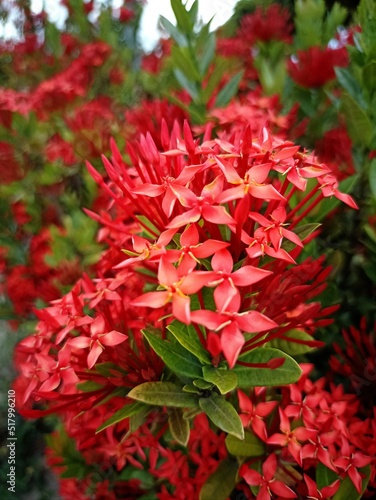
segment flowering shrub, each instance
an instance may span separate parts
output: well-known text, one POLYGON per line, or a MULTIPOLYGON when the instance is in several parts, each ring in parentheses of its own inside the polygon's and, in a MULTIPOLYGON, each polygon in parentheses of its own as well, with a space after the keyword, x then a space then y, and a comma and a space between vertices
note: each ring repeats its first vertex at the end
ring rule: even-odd
POLYGON ((40 67, 41 53, 51 62, 44 74, 27 78, 22 88, 9 76, 8 87, 0 90, 2 132, 0 150, 13 169, 4 169, 3 233, 0 260, 4 318, 29 331, 15 348, 17 410, 26 420, 58 415, 54 431, 48 438, 46 459, 58 475, 62 498, 216 499, 323 498, 334 499, 372 497, 376 487, 375 399, 367 395, 373 387, 375 339, 369 327, 374 318, 374 305, 367 294, 376 281, 372 268, 375 252, 374 207, 374 115, 372 109, 374 52, 370 24, 376 13, 367 0, 362 1, 357 14, 362 26, 340 31, 333 46, 335 30, 347 13, 337 6, 327 13, 323 1, 297 2, 295 18, 277 4, 247 14, 227 40, 197 24, 197 2, 188 10, 180 0, 171 0, 177 26, 162 18, 161 23, 171 38, 161 43, 161 50, 142 59, 134 44, 141 4, 126 1, 120 11, 104 6, 97 21, 90 21, 94 4, 65 2, 70 14, 63 32, 24 8, 26 40, 3 48, 4 57, 11 53, 14 74, 40 67), (310 31, 302 21, 315 18, 310 31))

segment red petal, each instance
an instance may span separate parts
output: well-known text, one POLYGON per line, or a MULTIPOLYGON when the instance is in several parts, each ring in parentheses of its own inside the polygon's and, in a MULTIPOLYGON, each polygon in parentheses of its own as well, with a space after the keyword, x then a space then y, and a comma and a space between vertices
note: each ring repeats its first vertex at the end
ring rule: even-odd
POLYGON ((100 355, 103 351, 103 347, 100 345, 98 341, 95 341, 93 346, 87 358, 88 369, 89 368, 90 370, 95 364, 100 355))

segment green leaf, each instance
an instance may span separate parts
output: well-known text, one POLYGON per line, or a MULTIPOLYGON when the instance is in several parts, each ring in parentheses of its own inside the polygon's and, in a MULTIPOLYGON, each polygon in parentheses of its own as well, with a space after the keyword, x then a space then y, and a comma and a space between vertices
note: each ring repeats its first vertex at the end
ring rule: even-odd
POLYGON ((219 84, 229 66, 227 60, 220 60, 215 66, 214 70, 211 74, 209 78, 208 82, 203 92, 203 99, 205 103, 209 101, 219 84))
POLYGON ((183 32, 187 34, 191 34, 193 27, 189 13, 186 9, 181 0, 170 0, 171 6, 173 10, 175 17, 177 21, 178 28, 183 32))
MULTIPOLYGON (((137 413, 138 413, 145 408, 147 408, 144 403, 137 402, 131 403, 124 406, 124 407, 117 411, 96 430, 96 434, 111 426, 137 413)), ((148 407, 148 412, 150 409, 148 407)))
POLYGON ((183 377, 184 379, 189 378, 197 379, 202 377, 202 366, 199 360, 191 353, 179 344, 163 340, 155 334, 143 331, 143 333, 152 348, 170 369, 179 376, 183 377))
POLYGON ((134 432, 144 423, 147 416, 150 412, 150 407, 147 405, 143 405, 143 408, 140 409, 138 413, 132 414, 129 419, 129 432, 130 434, 134 432))
POLYGON ((364 87, 367 89, 370 94, 372 94, 376 89, 376 61, 374 60, 373 60, 364 67, 362 71, 362 79, 364 87))
MULTIPOLYGON (((294 356, 304 354, 313 350, 315 348, 306 345, 283 339, 276 338, 268 343, 268 346, 279 349, 289 355, 294 356)), ((285 333, 283 337, 287 337, 293 340, 293 339, 310 342, 315 340, 314 338, 305 332, 296 328, 285 333)))
POLYGON ((364 102, 362 91, 362 89, 357 81, 351 73, 349 69, 345 68, 347 69, 336 67, 335 71, 337 78, 340 84, 352 98, 359 102, 364 102))
MULTIPOLYGON (((321 226, 321 224, 319 223, 308 223, 300 226, 294 229, 293 231, 300 239, 302 242, 306 238, 321 226)), ((283 249, 289 252, 295 248, 297 246, 292 242, 290 241, 285 239, 282 245, 283 249)))
POLYGON ((188 48, 180 47, 172 46, 171 56, 174 68, 177 68, 185 75, 186 79, 190 81, 193 86, 195 82, 201 82, 201 77, 199 72, 198 72, 196 60, 195 59, 190 52, 188 48))
POLYGON ((103 385, 93 381, 88 380, 88 381, 83 382, 78 384, 77 385, 76 387, 80 390, 84 392, 90 392, 103 388, 103 385))
POLYGON ((226 106, 235 95, 238 90, 239 84, 243 76, 244 71, 242 70, 232 77, 230 81, 224 86, 218 94, 215 103, 215 107, 222 107, 226 106))
POLYGON ((316 468, 316 481, 317 485, 320 490, 325 487, 330 485, 331 484, 337 479, 338 479, 338 475, 334 471, 330 469, 320 462, 319 462, 316 468))
POLYGON ((239 438, 240 439, 244 439, 244 431, 242 423, 239 416, 234 407, 217 393, 213 392, 209 397, 199 399, 199 407, 206 413, 210 420, 222 430, 239 438))
POLYGON ((223 460, 215 471, 207 480, 200 491, 199 500, 227 500, 236 485, 236 480, 238 469, 238 463, 234 460, 230 458, 227 458, 223 460))
POLYGON ((344 94, 341 99, 341 109, 345 117, 347 130, 351 139, 353 140, 354 144, 367 147, 370 143, 372 139, 373 129, 372 123, 366 111, 348 94, 344 94))
POLYGON ((166 18, 164 16, 160 16, 159 20, 161 25, 167 32, 176 42, 178 45, 182 47, 187 46, 188 42, 187 43, 187 38, 166 18))
POLYGON ((181 86, 181 87, 187 91, 194 101, 198 101, 199 95, 198 90, 193 82, 187 78, 185 74, 179 69, 178 68, 174 68, 173 72, 178 82, 181 86))
POLYGON ((238 383, 238 379, 236 373, 223 368, 216 368, 212 366, 204 366, 202 369, 204 380, 213 384, 217 386, 221 393, 221 394, 225 394, 236 388, 238 383))
POLYGON ((209 354, 204 348, 200 342, 198 338, 197 333, 194 328, 190 324, 189 326, 183 325, 176 321, 175 321, 167 327, 168 331, 172 334, 181 345, 190 352, 197 358, 204 363, 211 364, 211 359, 209 354))
POLYGON ((255 386, 264 386, 269 387, 290 384, 296 382, 299 378, 302 372, 297 362, 292 358, 283 352, 277 349, 259 347, 239 357, 239 361, 258 364, 261 363, 266 363, 273 359, 282 357, 285 359, 284 364, 280 367, 275 369, 263 368, 256 368, 239 365, 234 366, 233 371, 238 375, 238 387, 243 388, 247 388, 255 386))
POLYGON ((361 474, 365 476, 362 481, 362 490, 359 494, 349 476, 343 480, 339 489, 333 497, 333 500, 359 500, 361 499, 366 488, 368 484, 370 477, 371 470, 369 465, 358 470, 361 474))
POLYGON ((255 457, 264 455, 265 451, 265 447, 262 441, 256 436, 251 432, 245 430, 245 435, 244 440, 240 440, 237 438, 229 434, 225 440, 227 449, 229 453, 237 457, 255 457))
POLYGON ((128 397, 151 405, 160 406, 182 407, 183 408, 196 407, 198 402, 197 397, 191 394, 184 393, 180 387, 170 382, 146 382, 135 387, 128 393, 128 397))
POLYGON ((203 51, 199 60, 199 70, 202 76, 204 76, 207 70, 215 55, 216 45, 216 38, 214 33, 210 33, 206 38, 206 45, 204 51, 203 51))
POLYGON ((179 408, 171 408, 169 411, 169 416, 168 420, 169 424, 169 428, 174 439, 178 442, 184 446, 186 446, 189 440, 190 432, 190 424, 188 420, 183 417, 183 411, 179 408))
POLYGON ((373 197, 376 199, 376 158, 374 158, 371 162, 369 170, 369 183, 371 192, 373 197))
POLYGON ((202 379, 197 379, 193 381, 193 385, 197 388, 203 390, 211 390, 213 386, 213 384, 202 379))

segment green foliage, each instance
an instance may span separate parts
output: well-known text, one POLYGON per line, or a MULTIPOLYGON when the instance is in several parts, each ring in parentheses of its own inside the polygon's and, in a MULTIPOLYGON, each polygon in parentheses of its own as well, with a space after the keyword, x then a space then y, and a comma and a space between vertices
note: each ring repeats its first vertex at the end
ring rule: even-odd
POLYGON ((199 500, 226 500, 233 490, 236 484, 236 480, 238 469, 238 465, 236 461, 230 458, 225 458, 220 464, 216 470, 207 480, 200 492, 199 500))
POLYGON ((206 414, 212 422, 222 430, 240 439, 244 439, 244 432, 243 425, 237 412, 234 407, 230 403, 214 392, 206 397, 201 397, 199 400, 199 406, 206 414))
POLYGON ((238 361, 249 364, 255 364, 255 367, 249 366, 244 366, 237 364, 232 371, 235 372, 238 378, 238 388, 248 388, 256 386, 269 386, 267 387, 278 386, 293 383, 297 381, 301 374, 301 369, 295 360, 283 352, 278 349, 266 347, 260 347, 241 355, 238 361), (265 364, 276 358, 284 358, 284 363, 279 367, 274 369, 257 367, 257 364, 265 364))
POLYGON ((265 453, 265 444, 251 432, 245 431, 244 441, 234 436, 229 434, 226 438, 226 447, 229 453, 234 456, 244 458, 248 457, 252 457, 263 456, 265 453))

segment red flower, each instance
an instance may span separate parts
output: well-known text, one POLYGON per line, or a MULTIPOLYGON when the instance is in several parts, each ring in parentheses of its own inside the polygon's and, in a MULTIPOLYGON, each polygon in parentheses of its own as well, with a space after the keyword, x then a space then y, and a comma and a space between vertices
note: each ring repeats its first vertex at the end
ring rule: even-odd
POLYGON ((250 46, 259 40, 265 42, 273 40, 280 40, 287 43, 291 43, 291 34, 293 26, 290 22, 290 14, 288 10, 277 4, 273 4, 266 8, 258 7, 253 13, 245 15, 242 19, 240 28, 238 31, 239 40, 245 40, 250 46))
POLYGON ((275 476, 277 469, 277 457, 273 452, 265 461, 262 466, 262 474, 253 469, 249 468, 246 464, 241 465, 240 475, 250 486, 259 487, 259 488, 256 500, 271 500, 273 493, 283 498, 295 498, 298 496, 287 486, 281 481, 277 480, 275 476))
POLYGON ((314 88, 322 86, 336 77, 334 67, 345 67, 349 64, 348 54, 346 48, 332 49, 328 48, 322 49, 314 45, 305 51, 298 51, 296 60, 292 59, 288 61, 288 70, 291 77, 298 85, 307 88, 314 88))

